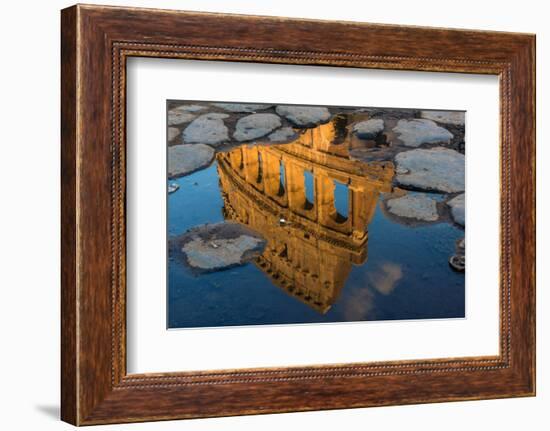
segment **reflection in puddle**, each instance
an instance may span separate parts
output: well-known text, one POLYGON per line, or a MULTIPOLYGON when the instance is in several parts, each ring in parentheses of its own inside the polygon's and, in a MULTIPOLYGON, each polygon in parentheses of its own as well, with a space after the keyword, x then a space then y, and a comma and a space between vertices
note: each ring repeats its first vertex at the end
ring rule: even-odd
POLYGON ((390 262, 382 264, 377 272, 371 272, 369 275, 369 279, 370 285, 382 294, 389 295, 393 291, 395 287, 397 282, 402 278, 403 274, 402 270, 400 265, 390 262))
MULTIPOLYGON (((387 212, 382 200, 401 196, 407 193, 394 187, 396 168, 393 158, 402 148, 387 142, 390 132, 363 139, 354 132, 357 123, 371 118, 369 113, 343 112, 333 116, 329 122, 309 128, 294 128, 295 135, 290 142, 274 144, 265 140, 220 146, 210 167, 170 180, 171 187, 180 189, 168 197, 169 235, 173 243, 190 229, 214 223, 235 222, 261 236, 266 242, 265 248, 254 256, 243 253, 242 264, 223 271, 197 274, 171 254, 169 264, 169 327, 192 327, 424 318, 464 316, 464 276, 452 271, 447 261, 463 231, 447 219, 432 223, 398 219, 387 212)), ((439 214, 447 214, 444 203, 449 197, 439 194, 432 204, 439 214)), ((219 247, 220 240, 212 237, 205 246, 219 247)), ((390 118, 385 124, 395 125, 398 120, 390 118)), ((223 259, 223 253, 216 250, 216 259, 223 259)), ((418 191, 407 194, 415 197, 418 191)))
POLYGON ((352 145, 348 139, 335 145, 336 127, 334 121, 304 132, 294 143, 275 145, 251 145, 241 146, 224 153, 217 153, 218 172, 224 203, 224 217, 247 226, 259 233, 267 240, 267 247, 255 263, 274 284, 321 313, 326 313, 336 300, 348 277, 353 264, 363 264, 367 257, 367 227, 373 216, 380 192, 390 192, 394 166, 388 162, 367 163, 351 160, 346 154, 352 145))

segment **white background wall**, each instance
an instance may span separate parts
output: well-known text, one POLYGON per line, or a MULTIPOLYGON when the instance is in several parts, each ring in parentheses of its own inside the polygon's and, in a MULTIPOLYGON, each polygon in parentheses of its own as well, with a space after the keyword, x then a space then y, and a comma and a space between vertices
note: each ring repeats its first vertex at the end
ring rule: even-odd
MULTIPOLYGON (((0 203, 0 287, 4 295, 0 301, 1 338, 0 359, 0 426, 4 429, 63 430, 71 427, 58 421, 59 377, 59 163, 59 10, 71 4, 67 1, 50 0, 46 1, 3 2, 0 17, 2 56, 0 71, 0 203)), ((545 119, 550 118, 549 84, 550 16, 541 0, 495 1, 464 0, 453 2, 396 0, 384 2, 353 1, 241 0, 135 0, 110 2, 105 0, 107 4, 357 21, 527 32, 537 33, 537 58, 538 222, 538 397, 532 398, 318 412, 99 427, 95 429, 178 430, 338 429, 353 430, 359 429, 466 430, 484 427, 501 430, 548 429, 550 397, 549 311, 550 297, 545 291, 550 275, 548 270, 550 230, 544 223, 550 216, 550 198, 546 188, 550 181, 550 170, 545 168, 550 161, 550 150, 543 144, 549 140, 550 127, 545 119)))

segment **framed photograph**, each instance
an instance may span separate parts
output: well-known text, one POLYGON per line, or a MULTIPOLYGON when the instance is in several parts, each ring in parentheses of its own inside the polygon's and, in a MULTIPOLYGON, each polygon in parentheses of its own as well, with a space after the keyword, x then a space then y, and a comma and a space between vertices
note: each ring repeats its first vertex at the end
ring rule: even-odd
POLYGON ((535 35, 81 5, 62 10, 62 386, 61 419, 82 425, 528 396, 535 395, 535 35))

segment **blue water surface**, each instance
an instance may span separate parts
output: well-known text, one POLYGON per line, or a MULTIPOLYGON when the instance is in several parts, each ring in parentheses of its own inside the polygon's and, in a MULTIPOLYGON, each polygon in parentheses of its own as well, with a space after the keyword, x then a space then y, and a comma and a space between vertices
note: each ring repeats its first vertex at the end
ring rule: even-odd
MULTIPOLYGON (((465 296, 464 275, 455 272, 448 266, 448 258, 454 252, 456 240, 464 236, 464 231, 447 222, 415 227, 403 225, 389 219, 379 206, 368 228, 368 257, 362 265, 354 266, 337 300, 326 314, 322 314, 275 286, 263 272, 251 263, 225 271, 199 275, 195 275, 179 261, 169 259, 168 272, 168 328, 208 327, 241 325, 286 324, 378 320, 445 318, 459 318, 465 316, 465 296)), ((199 224, 223 221, 222 202, 215 162, 208 168, 174 181, 181 188, 168 196, 168 235, 174 237, 199 224)), ((347 187, 337 187, 336 201, 346 200, 340 194, 347 193, 347 187)))

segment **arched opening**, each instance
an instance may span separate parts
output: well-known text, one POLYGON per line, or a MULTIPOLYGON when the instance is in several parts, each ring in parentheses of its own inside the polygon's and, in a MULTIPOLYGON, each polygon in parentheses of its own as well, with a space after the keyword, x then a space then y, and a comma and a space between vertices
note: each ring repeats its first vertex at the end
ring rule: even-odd
POLYGON ((285 192, 286 183, 285 170, 284 165, 282 160, 280 160, 279 163, 279 180, 280 178, 279 184, 278 196, 283 196, 285 192))
POLYGON ((257 183, 261 183, 262 181, 263 173, 262 160, 262 156, 260 151, 258 151, 257 154, 258 168, 257 183))
POLYGON ((349 189, 348 185, 335 180, 333 180, 335 188, 334 189, 334 205, 336 212, 335 217, 335 221, 339 223, 345 222, 348 218, 349 202, 349 189))
POLYGON ((310 171, 304 171, 304 188, 305 188, 304 192, 305 196, 304 209, 308 210, 313 208, 314 198, 314 182, 313 173, 310 171))
POLYGON ((344 142, 347 135, 348 115, 340 115, 342 114, 334 116, 332 121, 334 126, 335 132, 335 136, 331 144, 332 145, 339 145, 344 142))
POLYGON ((239 170, 241 170, 241 172, 244 168, 244 159, 243 150, 241 146, 240 151, 240 159, 239 170))

